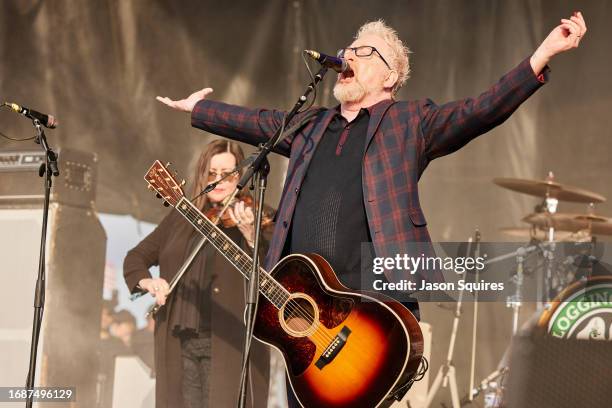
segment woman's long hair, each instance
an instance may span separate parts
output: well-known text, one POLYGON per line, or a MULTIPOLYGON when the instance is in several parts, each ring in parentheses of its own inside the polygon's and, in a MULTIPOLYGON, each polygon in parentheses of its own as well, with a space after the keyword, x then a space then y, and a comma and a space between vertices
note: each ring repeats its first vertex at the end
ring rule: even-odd
MULTIPOLYGON (((214 155, 227 152, 232 154, 236 160, 236 165, 244 160, 244 153, 242 149, 237 143, 226 140, 218 139, 209 143, 204 151, 200 155, 195 168, 195 181, 192 192, 193 192, 192 197, 198 194, 209 184, 208 179, 210 167, 210 160, 214 155)), ((208 203, 208 196, 205 194, 197 198, 193 203, 200 209, 204 209, 208 203)), ((249 194, 247 189, 243 189, 239 194, 238 197, 243 197, 249 194)), ((239 174, 242 175, 242 170, 239 174)))

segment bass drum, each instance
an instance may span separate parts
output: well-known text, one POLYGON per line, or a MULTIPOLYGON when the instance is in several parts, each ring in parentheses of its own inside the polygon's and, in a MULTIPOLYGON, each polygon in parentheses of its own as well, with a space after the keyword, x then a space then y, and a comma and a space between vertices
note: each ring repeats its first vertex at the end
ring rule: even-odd
POLYGON ((586 279, 582 279, 572 284, 560 293, 540 317, 538 324, 539 329, 556 338, 568 339, 601 340, 612 341, 612 276, 599 276, 586 279))

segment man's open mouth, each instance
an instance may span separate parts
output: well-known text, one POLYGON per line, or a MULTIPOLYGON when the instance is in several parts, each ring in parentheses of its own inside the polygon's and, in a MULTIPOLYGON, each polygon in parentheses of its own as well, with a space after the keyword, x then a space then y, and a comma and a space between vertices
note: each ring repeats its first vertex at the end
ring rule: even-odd
POLYGON ((340 76, 341 81, 343 79, 353 78, 354 76, 354 71, 349 67, 346 71, 341 73, 340 76))

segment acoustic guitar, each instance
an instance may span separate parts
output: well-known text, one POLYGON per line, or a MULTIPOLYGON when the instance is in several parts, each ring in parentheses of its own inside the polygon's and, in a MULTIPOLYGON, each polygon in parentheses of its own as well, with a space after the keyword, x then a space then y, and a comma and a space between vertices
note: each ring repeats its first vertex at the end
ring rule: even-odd
MULTIPOLYGON (((316 254, 292 254, 283 258, 269 272, 259 268, 259 298, 254 330, 256 339, 280 351, 283 357, 289 382, 300 403, 305 407, 386 407, 403 396, 414 378, 422 359, 423 339, 417 320, 409 310, 395 300, 377 293, 353 290, 341 285, 328 261, 316 254)), ((187 220, 247 279, 251 273, 253 259, 228 237, 185 197, 179 182, 160 161, 156 161, 146 173, 145 178, 149 185, 167 204, 172 206, 187 220)))

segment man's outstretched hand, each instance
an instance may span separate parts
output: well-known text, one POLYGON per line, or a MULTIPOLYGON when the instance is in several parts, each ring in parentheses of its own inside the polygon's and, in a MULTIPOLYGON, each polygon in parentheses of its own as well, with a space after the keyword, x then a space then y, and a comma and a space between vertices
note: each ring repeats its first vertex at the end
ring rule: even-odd
POLYGON ((587 30, 584 18, 581 12, 574 12, 572 16, 568 19, 561 19, 561 24, 554 28, 551 32, 538 48, 532 56, 530 62, 535 73, 539 74, 553 56, 562 52, 578 47, 587 30))
POLYGON ((156 99, 161 102, 174 109, 182 111, 191 113, 194 107, 197 102, 203 99, 209 94, 213 92, 213 88, 205 88, 195 92, 190 95, 186 98, 181 100, 171 100, 170 98, 157 96, 156 99))

